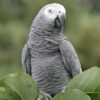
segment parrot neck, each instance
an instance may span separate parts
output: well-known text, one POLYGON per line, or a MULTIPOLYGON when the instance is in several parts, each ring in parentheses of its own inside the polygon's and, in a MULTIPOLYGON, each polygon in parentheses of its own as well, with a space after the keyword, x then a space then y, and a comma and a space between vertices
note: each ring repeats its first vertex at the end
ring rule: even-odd
POLYGON ((38 28, 34 26, 32 26, 30 30, 30 34, 33 35, 31 34, 35 34, 41 37, 56 36, 62 36, 63 34, 61 32, 57 33, 53 33, 52 31, 44 30, 45 29, 38 28))
POLYGON ((29 37, 29 41, 37 41, 38 39, 41 40, 42 38, 42 40, 46 39, 48 41, 53 41, 57 42, 57 44, 61 43, 59 42, 63 40, 61 39, 64 39, 64 35, 62 33, 54 34, 48 31, 43 30, 33 27, 35 28, 32 27, 30 31, 29 37))

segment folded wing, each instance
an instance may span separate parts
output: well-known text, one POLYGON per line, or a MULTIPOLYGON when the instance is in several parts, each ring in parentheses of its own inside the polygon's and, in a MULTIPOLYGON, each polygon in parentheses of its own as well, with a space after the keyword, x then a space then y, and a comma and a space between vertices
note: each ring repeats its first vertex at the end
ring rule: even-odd
POLYGON ((31 60, 30 49, 28 48, 28 44, 25 44, 25 45, 22 51, 22 66, 25 71, 29 74, 31 75, 31 60))
POLYGON ((65 68, 69 73, 72 77, 82 72, 81 67, 81 65, 79 59, 75 50, 71 43, 66 39, 65 39, 61 42, 60 46, 59 46, 62 57, 65 67, 65 68))

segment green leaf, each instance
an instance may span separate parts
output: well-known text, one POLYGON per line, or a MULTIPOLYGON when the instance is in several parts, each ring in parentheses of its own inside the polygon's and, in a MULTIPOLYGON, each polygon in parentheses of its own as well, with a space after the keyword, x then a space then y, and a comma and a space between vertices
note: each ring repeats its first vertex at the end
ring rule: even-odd
POLYGON ((90 93, 89 95, 91 98, 91 100, 100 100, 100 93, 90 93))
POLYGON ((75 77, 69 82, 68 87, 66 90, 68 89, 72 89, 76 88, 88 93, 95 93, 93 92, 99 93, 100 91, 100 68, 96 67, 94 67, 92 68, 87 70, 83 72, 75 77))
POLYGON ((83 92, 77 89, 72 89, 74 90, 70 90, 65 93, 60 93, 56 95, 53 99, 54 100, 91 100, 90 97, 83 92))
POLYGON ((79 90, 86 92, 84 93, 88 93, 88 95, 90 95, 92 100, 100 100, 100 68, 96 67, 92 67, 94 68, 89 69, 74 77, 69 83, 67 87, 66 92, 72 89, 81 89, 79 90), (96 99, 93 99, 94 98, 96 99))
MULTIPOLYGON (((16 73, 12 74, 6 76, 0 80, 0 83, 3 83, 10 88, 10 90, 14 91, 14 93, 16 93, 21 99, 22 100, 36 100, 37 99, 39 94, 39 90, 37 86, 30 76, 25 73, 21 72, 20 73, 16 73)), ((18 100, 20 100, 19 98, 18 100)))
POLYGON ((16 92, 15 92, 5 84, 1 82, 0 85, 0 100, 21 100, 20 96, 18 96, 16 92))

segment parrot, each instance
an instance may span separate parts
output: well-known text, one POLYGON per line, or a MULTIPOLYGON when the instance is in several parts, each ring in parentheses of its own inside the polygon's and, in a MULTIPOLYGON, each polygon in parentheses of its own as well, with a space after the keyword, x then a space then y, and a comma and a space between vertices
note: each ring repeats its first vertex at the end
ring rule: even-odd
POLYGON ((81 64, 78 56, 74 47, 67 37, 65 37, 64 33, 63 33, 65 25, 66 19, 66 11, 65 7, 61 4, 57 3, 49 3, 51 4, 47 4, 43 7, 40 10, 34 19, 31 26, 29 36, 27 41, 22 50, 22 67, 25 72, 31 76, 38 86, 40 90, 41 96, 42 94, 45 98, 45 100, 51 100, 51 97, 55 96, 58 93, 65 90, 67 87, 67 85, 72 78, 82 72, 81 64))

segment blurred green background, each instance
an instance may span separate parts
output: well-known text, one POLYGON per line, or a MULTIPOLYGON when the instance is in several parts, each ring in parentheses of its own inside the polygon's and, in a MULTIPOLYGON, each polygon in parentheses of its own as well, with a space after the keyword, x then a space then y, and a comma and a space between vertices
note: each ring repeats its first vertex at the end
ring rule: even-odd
POLYGON ((100 66, 100 0, 0 0, 0 76, 13 72, 22 71, 21 64, 21 53, 22 49, 28 38, 28 33, 29 35, 30 28, 32 21, 37 13, 40 9, 42 7, 46 4, 56 2, 56 3, 60 3, 64 5, 67 11, 67 18, 65 30, 64 34, 66 35, 73 44, 76 49, 77 52, 81 62, 83 70, 87 69, 93 66, 100 66))

